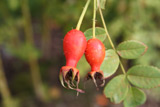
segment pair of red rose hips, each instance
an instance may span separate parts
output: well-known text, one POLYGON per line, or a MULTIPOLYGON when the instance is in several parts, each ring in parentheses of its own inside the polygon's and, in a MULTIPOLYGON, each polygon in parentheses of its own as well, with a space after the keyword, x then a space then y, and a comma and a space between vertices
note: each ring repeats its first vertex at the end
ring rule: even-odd
POLYGON ((79 71, 76 67, 78 62, 84 53, 85 53, 86 60, 87 60, 91 67, 91 70, 87 75, 85 80, 92 79, 96 86, 97 88, 97 85, 96 80, 100 80, 101 82, 100 86, 103 86, 105 81, 104 80, 103 73, 100 69, 100 67, 105 57, 105 48, 102 42, 99 40, 95 38, 91 39, 87 41, 84 35, 81 31, 74 29, 73 29, 66 34, 63 41, 63 49, 66 60, 66 66, 63 66, 60 71, 60 80, 62 85, 66 88, 72 89, 82 93, 85 92, 79 89, 78 90, 78 85, 80 80, 79 71), (64 85, 67 84, 67 87, 64 85), (75 82, 76 84, 76 85, 74 84, 75 82), (74 88, 75 86, 76 88, 74 88))

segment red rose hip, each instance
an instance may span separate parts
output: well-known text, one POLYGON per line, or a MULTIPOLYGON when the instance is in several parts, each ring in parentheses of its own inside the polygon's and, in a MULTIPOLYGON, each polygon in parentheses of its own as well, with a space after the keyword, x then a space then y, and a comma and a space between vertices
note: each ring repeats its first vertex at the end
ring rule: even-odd
POLYGON ((65 84, 63 83, 66 83, 68 87, 68 88, 76 90, 79 92, 83 92, 82 90, 78 89, 78 86, 80 78, 79 74, 79 70, 76 67, 78 62, 84 53, 86 48, 87 43, 86 39, 84 35, 81 31, 74 29, 70 31, 65 35, 63 42, 63 49, 66 60, 66 66, 63 66, 60 71, 60 80, 62 85, 66 88, 65 84), (76 87, 77 89, 73 88, 75 86, 74 83, 75 81, 76 83, 76 87))
POLYGON ((97 88, 97 84, 96 80, 98 79, 101 81, 101 85, 99 86, 103 86, 105 82, 104 79, 103 73, 100 69, 100 67, 105 57, 105 47, 101 41, 95 38, 88 40, 87 45, 85 52, 85 55, 86 59, 90 65, 91 66, 91 70, 87 75, 86 79, 89 80, 87 79, 92 79, 96 86, 97 88))

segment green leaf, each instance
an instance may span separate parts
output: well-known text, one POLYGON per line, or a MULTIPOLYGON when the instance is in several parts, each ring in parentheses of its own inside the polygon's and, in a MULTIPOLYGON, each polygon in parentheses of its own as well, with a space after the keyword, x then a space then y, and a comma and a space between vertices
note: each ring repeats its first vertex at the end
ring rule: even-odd
POLYGON ((105 79, 106 78, 110 76, 115 73, 119 65, 119 58, 117 54, 113 49, 108 49, 110 50, 106 50, 106 55, 104 60, 101 66, 101 70, 103 71, 104 75, 105 79))
MULTIPOLYGON (((106 36, 105 30, 104 29, 100 27, 96 27, 95 30, 96 34, 95 34, 97 39, 101 40, 103 42, 105 40, 106 36)), ((93 29, 91 28, 87 30, 84 32, 84 34, 87 40, 91 39, 93 36, 93 29)))
POLYGON ((144 66, 138 65, 136 66, 135 66, 129 69, 127 73, 127 77, 130 82, 134 85, 140 88, 152 88, 156 87, 160 85, 160 70, 154 67, 150 66, 144 66))
POLYGON ((126 97, 124 101, 124 107, 134 107, 144 104, 146 100, 146 96, 144 92, 139 89, 135 88, 136 87, 131 87, 128 92, 126 97))
POLYGON ((104 89, 104 93, 106 97, 110 98, 111 102, 118 103, 119 103, 124 100, 127 94, 128 90, 128 83, 126 79, 126 76, 124 75, 120 75, 115 77, 107 84, 107 85, 104 89))
POLYGON ((90 68, 90 65, 88 64, 84 55, 83 55, 79 61, 78 60, 77 69, 81 72, 79 73, 81 77, 85 77, 86 73, 86 70, 87 72, 90 68))
POLYGON ((145 55, 143 54, 147 51, 148 47, 143 43, 138 41, 133 40, 129 40, 129 41, 122 42, 122 43, 118 45, 117 50, 118 54, 123 58, 128 59, 135 59, 143 55, 145 55))

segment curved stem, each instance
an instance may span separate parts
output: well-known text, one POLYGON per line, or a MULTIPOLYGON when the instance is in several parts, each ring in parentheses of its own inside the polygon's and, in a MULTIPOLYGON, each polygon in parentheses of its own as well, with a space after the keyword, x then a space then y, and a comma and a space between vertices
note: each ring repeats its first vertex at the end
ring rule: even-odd
POLYGON ((104 20, 104 16, 103 16, 101 8, 99 6, 99 11, 103 25, 107 36, 111 45, 114 50, 116 50, 114 45, 111 39, 109 34, 104 20))
POLYGON ((76 29, 79 30, 80 30, 81 25, 85 14, 87 10, 88 6, 90 2, 90 0, 87 0, 87 1, 83 10, 79 19, 76 29))
MULTIPOLYGON (((33 83, 34 90, 36 94, 37 97, 41 99, 39 100, 45 101, 46 99, 46 95, 44 90, 43 85, 41 78, 39 66, 37 57, 31 52, 28 55, 28 62, 30 67, 31 75, 33 83)), ((31 20, 31 16, 30 11, 28 5, 28 0, 22 0, 21 3, 22 16, 24 21, 24 28, 26 40, 26 44, 27 43, 34 47, 33 32, 31 20)))
POLYGON ((122 60, 118 60, 120 61, 120 66, 122 70, 123 74, 126 74, 125 70, 121 61, 122 60))
POLYGON ((97 38, 95 36, 95 31, 96 19, 96 0, 94 0, 94 4, 93 13, 93 38, 97 38))
MULTIPOLYGON (((104 16, 103 16, 101 8, 99 4, 99 0, 97 0, 98 5, 99 7, 98 6, 100 15, 105 31, 107 36, 112 47, 116 53, 117 53, 116 49, 113 43, 109 34, 104 20, 104 16)), ((121 61, 120 59, 120 66, 122 70, 123 73, 126 74, 125 70, 121 61)))
POLYGON ((2 62, 1 55, 0 57, 0 91, 2 95, 3 102, 5 107, 13 106, 14 107, 12 98, 10 93, 9 88, 7 84, 7 81, 5 76, 3 67, 2 62))

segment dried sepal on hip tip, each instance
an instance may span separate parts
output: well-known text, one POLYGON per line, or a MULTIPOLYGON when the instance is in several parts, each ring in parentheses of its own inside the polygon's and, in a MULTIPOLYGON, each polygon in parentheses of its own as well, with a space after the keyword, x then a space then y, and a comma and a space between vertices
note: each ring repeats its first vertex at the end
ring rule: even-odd
MULTIPOLYGON (((68 88, 73 90, 77 91, 77 93, 85 93, 85 92, 77 87, 75 88, 71 87, 70 83, 68 82, 70 81, 65 82, 67 83, 68 88)), ((78 95, 79 94, 77 94, 77 95, 78 95)))
POLYGON ((79 92, 82 93, 86 93, 84 91, 78 88, 79 81, 80 79, 79 75, 79 71, 77 69, 69 67, 62 67, 61 71, 60 72, 60 76, 59 74, 60 81, 63 87, 69 89, 71 89, 77 91, 78 94, 79 92), (75 86, 74 82, 75 80, 76 84, 75 86), (66 83, 66 87, 65 85, 66 83))
POLYGON ((93 81, 96 87, 98 87, 97 84, 95 77, 95 73, 97 72, 92 72, 94 73, 90 73, 91 77, 91 78, 93 81))
POLYGON ((103 81, 101 85, 99 86, 102 87, 105 85, 105 79, 103 77, 102 81, 103 81))
POLYGON ((72 77, 71 84, 75 87, 77 85, 74 84, 74 80, 78 82, 79 83, 78 81, 79 79, 79 77, 76 77, 79 75, 78 71, 73 71, 73 68, 72 71, 72 77))
POLYGON ((64 88, 68 88, 64 85, 64 81, 63 74, 60 72, 59 78, 61 83, 64 88))
POLYGON ((98 88, 99 86, 102 87, 105 85, 105 80, 103 74, 103 72, 101 71, 92 71, 88 73, 85 79, 85 81, 91 79, 92 79, 92 80, 97 88, 98 91, 100 89, 98 88), (102 82, 98 85, 97 81, 99 80, 102 82))

